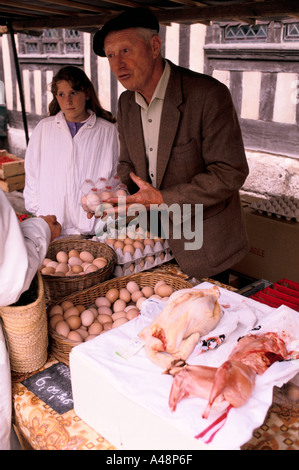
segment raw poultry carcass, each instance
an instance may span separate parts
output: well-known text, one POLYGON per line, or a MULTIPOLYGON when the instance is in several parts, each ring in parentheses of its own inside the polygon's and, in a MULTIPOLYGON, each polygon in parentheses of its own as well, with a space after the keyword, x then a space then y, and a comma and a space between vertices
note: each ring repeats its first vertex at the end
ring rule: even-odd
POLYGON ((260 375, 275 362, 286 359, 289 355, 284 342, 276 333, 269 333, 259 335, 254 335, 250 334, 240 339, 238 343, 231 353, 228 358, 219 368, 193 365, 185 365, 181 368, 174 366, 169 368, 166 372, 174 376, 174 379, 170 393, 169 400, 169 405, 172 411, 176 408, 178 402, 182 399, 188 397, 193 397, 208 398, 208 404, 203 414, 204 419, 208 417, 211 407, 215 401, 227 401, 232 407, 239 407, 244 405, 250 397, 254 389, 256 374, 260 375))
POLYGON ((145 341, 145 351, 149 359, 157 365, 166 369, 170 366, 171 362, 175 359, 179 359, 186 360, 193 351, 201 336, 205 335, 215 328, 221 317, 221 310, 218 300, 220 292, 217 286, 207 289, 182 289, 173 293, 169 298, 167 304, 151 324, 142 330, 139 334, 140 338, 145 341))

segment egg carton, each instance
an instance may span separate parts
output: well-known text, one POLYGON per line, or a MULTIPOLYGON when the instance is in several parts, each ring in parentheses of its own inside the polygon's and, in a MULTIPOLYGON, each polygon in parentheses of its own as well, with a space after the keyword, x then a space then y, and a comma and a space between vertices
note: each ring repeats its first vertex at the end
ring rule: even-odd
POLYGON ((116 248, 111 244, 107 243, 109 239, 108 235, 104 234, 103 236, 97 238, 101 243, 105 243, 113 249, 114 249, 117 258, 115 268, 113 274, 118 277, 121 276, 135 274, 145 270, 147 270, 169 261, 174 258, 174 257, 171 251, 167 240, 162 241, 158 240, 154 241, 154 246, 146 245, 143 250, 136 248, 133 254, 126 252, 125 254, 121 248, 116 248))
POLYGON ((295 220, 299 223, 299 200, 292 196, 288 197, 283 195, 281 196, 272 196, 268 199, 259 199, 251 202, 250 207, 260 213, 265 213, 270 216, 274 215, 278 218, 284 218, 289 221, 291 220, 295 220))

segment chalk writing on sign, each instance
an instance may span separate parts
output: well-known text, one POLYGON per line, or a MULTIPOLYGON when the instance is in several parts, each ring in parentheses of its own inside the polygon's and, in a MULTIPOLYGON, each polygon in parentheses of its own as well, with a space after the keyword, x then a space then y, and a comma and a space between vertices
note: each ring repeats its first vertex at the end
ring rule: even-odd
POLYGON ((39 372, 24 380, 22 384, 59 414, 65 413, 73 408, 73 402, 70 371, 69 367, 61 363, 57 363, 44 370, 39 372))

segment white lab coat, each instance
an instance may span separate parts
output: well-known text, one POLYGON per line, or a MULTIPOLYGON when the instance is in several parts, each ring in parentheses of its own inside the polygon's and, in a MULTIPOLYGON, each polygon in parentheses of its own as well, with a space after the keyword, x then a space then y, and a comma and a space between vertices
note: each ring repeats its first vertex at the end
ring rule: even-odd
POLYGON ((25 173, 26 177, 24 193, 25 206, 28 211, 36 215, 55 214, 62 227, 61 235, 85 234, 94 234, 95 218, 88 219, 81 205, 82 192, 81 185, 86 179, 97 180, 100 176, 108 179, 116 174, 119 154, 119 145, 118 134, 116 125, 96 116, 93 112, 89 111, 90 116, 74 137, 72 137, 62 112, 44 119, 37 125, 30 138, 25 158, 25 173))
MULTIPOLYGON (((41 265, 47 251, 51 235, 50 229, 47 223, 41 218, 28 219, 20 223, 17 218, 16 214, 2 190, 0 190, 0 306, 7 306, 17 301, 22 293, 28 289, 37 270, 41 265)), ((11 392, 11 379, 9 359, 8 353, 5 341, 5 336, 0 323, 0 450, 10 450, 11 420, 11 409, 12 405, 11 392)))

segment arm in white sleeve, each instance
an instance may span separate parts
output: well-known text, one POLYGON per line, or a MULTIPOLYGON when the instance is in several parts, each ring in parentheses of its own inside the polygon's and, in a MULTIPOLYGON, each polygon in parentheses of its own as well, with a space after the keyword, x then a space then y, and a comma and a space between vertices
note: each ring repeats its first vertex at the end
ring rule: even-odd
POLYGON ((0 277, 1 281, 0 286, 0 306, 4 306, 9 305, 17 301, 22 293, 28 289, 32 281, 46 254, 48 246, 50 242, 51 234, 48 224, 42 218, 34 218, 19 222, 15 213, 4 193, 0 190, 0 277))
POLYGON ((30 138, 26 152, 24 161, 25 173, 25 185, 23 193, 24 197, 25 207, 27 211, 31 213, 36 215, 39 208, 38 193, 39 176, 40 156, 40 130, 41 126, 38 125, 33 132, 30 138))

